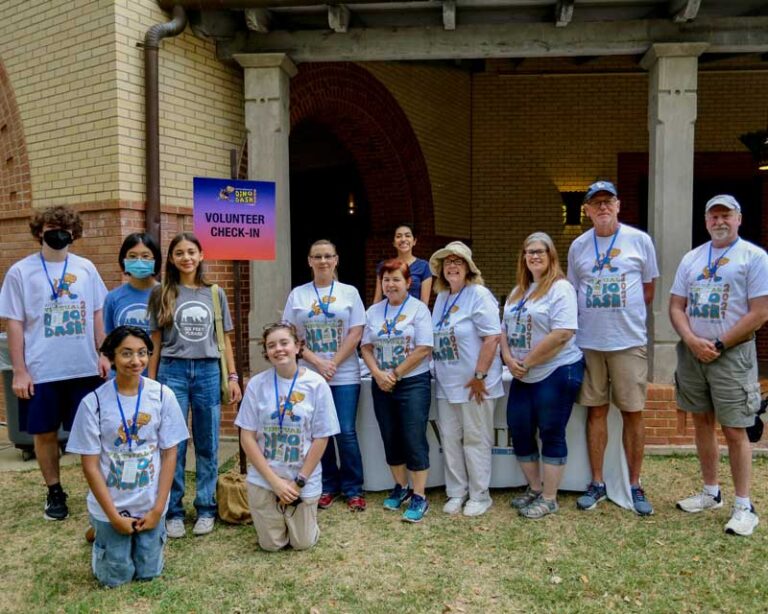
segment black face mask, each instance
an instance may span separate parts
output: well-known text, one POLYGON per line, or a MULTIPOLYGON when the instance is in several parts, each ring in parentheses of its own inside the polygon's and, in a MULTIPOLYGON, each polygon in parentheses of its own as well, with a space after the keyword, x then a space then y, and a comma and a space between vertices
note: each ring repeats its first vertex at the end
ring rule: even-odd
POLYGON ((52 250, 61 250, 73 242, 72 234, 68 231, 60 229, 54 229, 43 232, 43 240, 52 250))

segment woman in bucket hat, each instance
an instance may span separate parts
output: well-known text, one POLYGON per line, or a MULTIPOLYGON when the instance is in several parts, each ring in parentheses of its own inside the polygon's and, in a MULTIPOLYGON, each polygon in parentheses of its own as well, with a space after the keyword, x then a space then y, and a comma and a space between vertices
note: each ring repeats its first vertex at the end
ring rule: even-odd
POLYGON ((484 284, 480 271, 473 261, 471 249, 460 241, 453 241, 430 257, 430 268, 435 278, 436 299, 432 315, 434 342, 433 352, 439 427, 445 460, 445 477, 448 500, 443 509, 444 513, 455 514, 462 510, 465 516, 477 516, 486 512, 492 504, 489 489, 491 474, 491 455, 495 399, 503 396, 501 361, 498 354, 498 345, 501 333, 498 302, 484 284))

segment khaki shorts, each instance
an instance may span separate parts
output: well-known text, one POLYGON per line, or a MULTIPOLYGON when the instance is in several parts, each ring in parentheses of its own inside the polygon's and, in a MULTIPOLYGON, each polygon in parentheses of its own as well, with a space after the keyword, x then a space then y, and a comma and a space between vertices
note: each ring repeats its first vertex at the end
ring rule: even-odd
POLYGON ((576 403, 589 407, 605 406, 611 402, 622 411, 629 412, 641 411, 645 408, 647 385, 647 349, 644 345, 623 350, 606 351, 583 349, 586 366, 584 381, 576 403))
POLYGON ((699 362, 684 343, 679 342, 676 349, 678 362, 677 370, 675 375, 677 404, 682 410, 693 413, 705 413, 714 411, 717 421, 724 426, 738 428, 745 428, 753 425, 761 402, 755 341, 749 341, 726 350, 717 360, 706 364, 699 362))
POLYGON ((277 504, 276 497, 273 491, 248 483, 247 487, 249 504, 251 514, 260 545, 266 551, 277 551, 290 544, 293 549, 300 550, 311 548, 319 539, 319 528, 317 522, 317 504, 320 497, 305 500, 296 507, 290 506, 281 506, 277 504))

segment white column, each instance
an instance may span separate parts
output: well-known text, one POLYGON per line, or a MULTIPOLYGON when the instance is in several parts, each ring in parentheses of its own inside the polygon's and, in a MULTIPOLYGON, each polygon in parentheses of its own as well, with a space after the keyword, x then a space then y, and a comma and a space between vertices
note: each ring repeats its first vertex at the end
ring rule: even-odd
POLYGON ((661 276, 657 282, 649 329, 651 350, 650 355, 649 374, 651 381, 658 383, 672 383, 676 364, 675 347, 678 338, 669 321, 667 313, 670 290, 676 270, 683 256, 691 247, 694 134, 694 128, 697 112, 697 81, 698 57, 707 47, 708 43, 659 43, 652 46, 641 61, 641 66, 649 71, 649 91, 648 122, 650 138, 649 151, 649 182, 648 209, 649 231, 654 240, 661 276))
POLYGON ((250 271, 249 356, 252 371, 260 371, 264 364, 259 343, 261 329, 264 324, 281 319, 284 304, 291 287, 290 197, 289 192, 289 135, 290 131, 289 80, 298 72, 288 55, 277 53, 273 54, 238 54, 233 57, 244 68, 245 120, 248 139, 248 177, 253 180, 274 181, 276 185, 276 261, 254 261, 250 263, 250 271))

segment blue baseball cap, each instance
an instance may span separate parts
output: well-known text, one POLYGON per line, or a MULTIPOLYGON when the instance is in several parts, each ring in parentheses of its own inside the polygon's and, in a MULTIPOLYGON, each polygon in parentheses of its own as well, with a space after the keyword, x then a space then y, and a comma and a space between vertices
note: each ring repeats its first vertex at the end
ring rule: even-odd
POLYGON ((705 207, 705 214, 713 207, 718 205, 726 207, 728 209, 741 213, 741 207, 737 200, 732 195, 724 194, 713 196, 706 204, 705 207))
POLYGON ((615 197, 618 197, 618 192, 615 186, 612 182, 608 181, 598 181, 590 185, 584 197, 584 202, 586 202, 592 198, 596 193, 603 191, 607 192, 611 194, 615 197))

